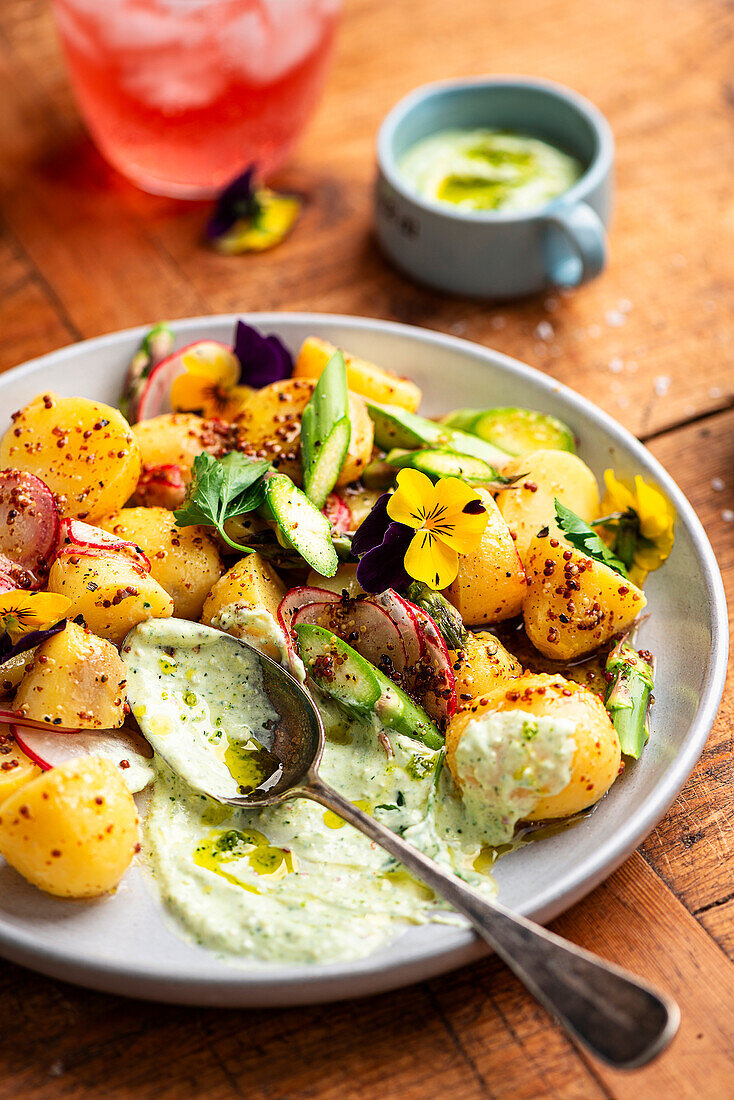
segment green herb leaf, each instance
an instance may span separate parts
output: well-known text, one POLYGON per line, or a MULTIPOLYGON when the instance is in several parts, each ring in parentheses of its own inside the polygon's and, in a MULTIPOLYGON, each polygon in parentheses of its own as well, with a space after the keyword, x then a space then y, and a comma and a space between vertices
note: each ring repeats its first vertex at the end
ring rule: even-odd
POLYGON ((262 460, 254 460, 238 452, 231 452, 219 460, 206 453, 199 454, 194 461, 191 480, 181 507, 173 513, 176 523, 180 527, 196 525, 214 526, 229 546, 244 553, 252 552, 251 548, 243 546, 230 539, 223 528, 227 520, 254 510, 262 504, 265 498, 265 476, 270 470, 270 464, 262 460))
POLYGON ((317 507, 322 508, 329 493, 335 485, 348 449, 351 433, 345 360, 341 350, 331 356, 318 381, 311 398, 303 411, 301 434, 303 481, 306 494, 317 507))
POLYGON ((570 544, 593 560, 606 565, 627 580, 628 574, 624 564, 604 543, 596 532, 580 517, 562 504, 559 500, 555 499, 556 520, 570 544))

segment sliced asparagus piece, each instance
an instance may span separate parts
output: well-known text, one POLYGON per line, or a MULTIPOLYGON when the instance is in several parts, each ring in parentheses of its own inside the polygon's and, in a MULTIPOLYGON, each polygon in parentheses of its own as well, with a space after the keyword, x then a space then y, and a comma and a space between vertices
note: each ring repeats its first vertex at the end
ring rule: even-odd
POLYGON ((431 448, 450 448, 461 454, 470 455, 481 459, 490 465, 502 467, 511 457, 508 452, 481 439, 477 436, 454 430, 446 426, 409 412, 396 406, 385 405, 366 399, 367 408, 375 427, 375 445, 386 452, 394 448, 418 449, 431 448))
POLYGON ((273 519, 277 526, 277 536, 283 546, 296 550, 309 565, 322 576, 329 577, 336 573, 339 560, 332 541, 330 522, 286 474, 274 474, 266 481, 266 501, 261 511, 264 518, 273 519))
POLYGON ((399 448, 395 448, 387 454, 385 461, 388 465, 398 468, 410 468, 418 470, 435 479, 450 476, 460 477, 470 484, 502 486, 511 483, 511 479, 503 477, 496 468, 480 458, 467 454, 462 454, 449 448, 408 451, 399 448))
POLYGON ((637 760, 649 738, 648 713, 651 695, 654 685, 654 667, 652 657, 635 650, 626 640, 621 640, 610 653, 606 665, 606 672, 612 676, 606 698, 605 704, 618 735, 622 753, 637 760))
POLYGON ((319 508, 323 507, 327 497, 335 485, 348 450, 351 434, 351 429, 345 360, 341 351, 336 351, 331 357, 318 380, 310 400, 303 411, 301 437, 303 478, 306 495, 319 508))
POLYGON ((472 433, 483 440, 512 454, 518 456, 542 449, 563 450, 575 453, 575 442, 573 433, 565 424, 553 416, 530 409, 514 407, 500 407, 484 410, 459 409, 443 418, 443 422, 446 426, 472 433))

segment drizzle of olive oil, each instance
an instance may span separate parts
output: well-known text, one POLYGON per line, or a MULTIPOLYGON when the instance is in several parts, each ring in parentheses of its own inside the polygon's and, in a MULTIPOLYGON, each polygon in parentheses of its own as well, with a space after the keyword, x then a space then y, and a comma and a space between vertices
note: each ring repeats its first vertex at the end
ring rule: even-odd
MULTIPOLYGON (((330 810, 326 810, 323 816, 324 823, 328 828, 336 830, 342 828, 347 823, 338 814, 330 810)), ((367 813, 371 813, 373 809, 368 800, 354 800, 353 805, 367 813)))
POLYGON ((237 783, 240 794, 248 794, 259 789, 267 789, 273 786, 282 773, 282 764, 274 754, 264 746, 251 739, 246 743, 230 740, 224 754, 224 762, 230 773, 237 783))
POLYGON ((196 846, 193 857, 196 864, 222 877, 228 882, 252 893, 258 894, 262 891, 226 870, 221 865, 245 860, 256 874, 272 881, 277 881, 298 869, 297 857, 291 850, 270 845, 267 836, 256 830, 229 829, 224 831, 214 830, 196 846))

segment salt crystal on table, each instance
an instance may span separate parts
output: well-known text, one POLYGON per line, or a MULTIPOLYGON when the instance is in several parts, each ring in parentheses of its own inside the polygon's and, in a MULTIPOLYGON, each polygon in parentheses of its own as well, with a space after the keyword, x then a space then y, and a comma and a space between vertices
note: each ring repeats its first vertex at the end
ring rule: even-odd
POLYGON ((629 403, 629 399, 626 395, 622 395, 617 399, 617 403, 620 408, 624 408, 628 407, 629 403))
POLYGON ((559 306, 558 299, 552 297, 548 297, 544 303, 544 307, 547 312, 555 312, 559 306))
POLYGON ((719 477, 712 478, 710 483, 712 489, 716 492, 723 491, 725 487, 725 483, 723 479, 719 477))
POLYGON ((610 372, 615 374, 620 373, 623 369, 624 365, 623 360, 619 357, 615 356, 609 361, 608 368, 610 372))
POLYGON ((667 394, 671 384, 671 377, 662 375, 655 378, 654 385, 655 393, 660 396, 667 394))
POLYGON ((714 386, 709 389, 709 396, 712 398, 718 398, 722 396, 722 391, 720 387, 714 386))
POLYGON ((626 316, 620 310, 609 310, 605 316, 606 323, 611 327, 620 327, 626 323, 626 316))
POLYGON ((48 1071, 48 1075, 54 1077, 61 1077, 64 1073, 64 1065, 62 1061, 58 1060, 52 1063, 48 1071))
POLYGON ((552 340, 554 335, 554 330, 552 325, 547 321, 542 321, 536 326, 535 333, 541 340, 548 341, 552 340))
POLYGON ((490 322, 491 326, 494 330, 500 330, 504 328, 506 324, 506 321, 504 317, 500 315, 496 315, 492 317, 490 322))
POLYGON ((464 334, 467 330, 467 326, 466 322, 460 321, 450 326, 450 330, 453 334, 458 335, 464 334))
POLYGON ((632 310, 633 306, 631 301, 627 299, 620 299, 617 305, 617 309, 623 313, 628 313, 632 310))
POLYGON ((721 513, 721 517, 724 522, 729 523, 734 522, 734 512, 730 509, 724 509, 721 513))
POLYGON ((638 369, 638 364, 635 360, 630 360, 627 364, 627 368, 626 368, 629 373, 635 373, 638 369))
POLYGON ((601 328, 598 324, 593 324, 588 327, 588 333, 589 337, 594 338, 598 338, 601 334, 601 328))

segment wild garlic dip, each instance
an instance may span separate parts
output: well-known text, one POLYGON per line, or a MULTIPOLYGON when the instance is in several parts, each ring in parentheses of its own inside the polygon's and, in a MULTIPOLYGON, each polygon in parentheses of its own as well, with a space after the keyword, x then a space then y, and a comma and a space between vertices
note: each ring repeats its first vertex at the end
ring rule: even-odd
MULTIPOLYGON (((196 785, 235 792, 239 784, 266 785, 268 768, 278 766, 271 754, 258 753, 258 733, 277 717, 262 688, 257 662, 245 649, 241 659, 227 636, 182 620, 158 620, 145 623, 122 653, 129 671, 129 696, 141 727, 168 762, 156 755, 156 778, 145 827, 144 848, 160 896, 190 938, 224 954, 277 962, 328 962, 365 956, 412 924, 461 920, 385 852, 321 805, 301 799, 259 810, 233 809, 201 794, 196 785)), ((320 772, 323 778, 355 803, 491 897, 495 887, 489 874, 496 846, 511 840, 515 823, 542 792, 551 793, 568 781, 573 750, 572 725, 508 713, 478 719, 461 753, 461 777, 482 787, 486 799, 462 799, 443 761, 443 752, 382 726, 376 716, 364 721, 348 717, 332 701, 317 697, 326 732, 326 746, 320 772)), ((263 643, 261 624, 253 623, 252 644, 263 643)))
POLYGON ((580 161, 544 141, 526 134, 490 129, 443 130, 423 138, 409 149, 398 162, 398 169, 403 177, 419 195, 432 200, 475 211, 527 211, 541 206, 565 192, 580 178, 584 169, 580 161))

